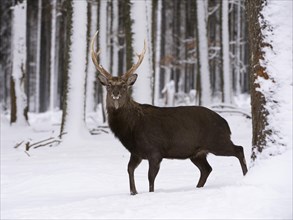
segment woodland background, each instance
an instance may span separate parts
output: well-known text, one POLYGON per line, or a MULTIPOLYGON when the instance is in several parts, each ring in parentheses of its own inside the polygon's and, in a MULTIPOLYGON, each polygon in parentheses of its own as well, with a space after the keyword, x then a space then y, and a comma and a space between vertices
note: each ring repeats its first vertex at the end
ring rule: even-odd
POLYGON ((158 219, 292 219, 292 154, 293 46, 293 4, 291 0, 129 0, 121 1, 97 0, 0 0, 0 65, 1 195, 1 219, 109 219, 158 219), (102 49, 98 61, 113 75, 123 74, 136 60, 135 52, 140 53, 145 39, 148 47, 143 61, 137 72, 139 76, 133 87, 132 95, 137 102, 154 104, 159 106, 200 105, 209 107, 227 120, 232 131, 231 138, 234 143, 243 146, 249 171, 243 178, 237 159, 230 157, 219 157, 209 154, 208 159, 214 170, 204 188, 195 190, 195 180, 200 174, 188 160, 164 160, 159 176, 156 181, 156 193, 148 193, 147 174, 148 163, 144 160, 135 173, 139 192, 138 196, 130 197, 128 193, 128 178, 126 168, 130 154, 113 135, 107 125, 107 115, 104 110, 105 91, 96 80, 97 73, 89 55, 89 43, 96 30, 100 30, 94 47, 102 49))
MULTIPOLYGON (((98 104, 102 102, 102 92, 101 85, 96 82, 96 71, 92 66, 89 54, 89 42, 95 31, 100 29, 97 46, 102 52, 100 56, 103 66, 114 75, 123 74, 135 61, 134 52, 139 52, 143 46, 143 39, 147 41, 149 57, 143 61, 148 65, 146 74, 141 67, 138 71, 145 84, 150 85, 146 88, 138 88, 137 92, 146 97, 143 101, 158 105, 200 104, 209 105, 213 102, 224 102, 228 104, 233 104, 233 97, 242 94, 249 94, 247 29, 244 6, 244 1, 239 0, 227 1, 216 1, 212 0, 202 1, 177 0, 171 1, 154 0, 142 1, 144 6, 141 10, 135 8, 138 1, 127 1, 87 0, 87 10, 78 12, 86 15, 86 38, 82 39, 86 42, 86 57, 80 57, 80 62, 84 63, 86 74, 86 100, 84 104, 87 112, 95 111, 98 104), (137 23, 144 27, 139 31, 136 27, 137 23), (134 49, 134 41, 139 41, 138 47, 134 49), (131 13, 134 9, 140 13, 131 13), (203 55, 201 60, 200 50, 203 55), (204 36, 205 40, 199 37, 204 36)), ((25 43, 22 65, 24 91, 27 97, 27 107, 29 112, 44 112, 63 108, 63 100, 68 72, 71 46, 70 37, 72 30, 77 29, 72 24, 73 8, 70 0, 27 0, 22 27, 14 31, 20 31, 25 43)), ((1 0, 1 17, 0 80, 0 97, 1 109, 6 111, 11 109, 11 83, 13 56, 13 26, 16 20, 13 10, 14 5, 22 4, 22 0, 1 0)))

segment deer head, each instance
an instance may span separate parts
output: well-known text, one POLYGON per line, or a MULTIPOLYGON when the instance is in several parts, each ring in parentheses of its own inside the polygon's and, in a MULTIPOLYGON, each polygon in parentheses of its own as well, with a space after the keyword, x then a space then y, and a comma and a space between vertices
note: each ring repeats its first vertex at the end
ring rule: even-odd
POLYGON ((107 107, 113 107, 116 109, 125 106, 131 97, 129 91, 131 87, 135 82, 137 78, 137 74, 135 72, 142 62, 146 51, 146 41, 144 41, 144 46, 143 50, 141 54, 136 54, 138 58, 137 63, 132 66, 127 72, 118 77, 114 77, 98 63, 98 55, 100 54, 100 50, 97 52, 94 51, 94 44, 98 31, 97 31, 93 37, 91 43, 91 54, 92 60, 96 68, 100 73, 98 76, 98 78, 101 84, 106 87, 107 91, 107 107))

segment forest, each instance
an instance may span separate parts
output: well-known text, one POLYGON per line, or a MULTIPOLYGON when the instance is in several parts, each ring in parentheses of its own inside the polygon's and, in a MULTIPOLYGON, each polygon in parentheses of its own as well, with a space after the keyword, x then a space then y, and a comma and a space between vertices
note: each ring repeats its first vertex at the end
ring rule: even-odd
MULTIPOLYGON (((154 219, 160 218, 171 219, 292 219, 292 103, 293 97, 292 18, 293 4, 290 0, 80 0, 0 0, 0 89, 1 135, 1 216, 5 219, 154 219), (184 160, 164 160, 159 176, 156 181, 156 192, 149 194, 146 185, 149 175, 146 171, 150 164, 142 163, 135 173, 138 192, 134 199, 126 195, 128 185, 127 178, 129 153, 115 137, 110 129, 106 104, 107 89, 98 80, 103 68, 113 76, 122 76, 137 63, 145 45, 146 49, 143 60, 135 73, 139 76, 131 90, 131 95, 137 103, 148 104, 164 108, 183 106, 204 106, 217 113, 227 121, 230 127, 233 143, 243 147, 249 173, 243 177, 237 160, 231 157, 217 157, 211 153, 206 157, 214 169, 204 188, 195 189, 194 174, 199 175, 199 171, 184 160), (92 61, 91 41, 96 32, 97 36, 93 43, 99 67, 92 61)), ((179 124, 168 129, 176 130, 183 127, 179 124)))
MULTIPOLYGON (((147 56, 144 61, 145 65, 140 74, 141 80, 137 90, 134 95, 142 101, 162 106, 167 105, 173 106, 182 104, 203 105, 209 105, 213 102, 233 104, 233 97, 242 94, 249 94, 247 31, 244 8, 244 1, 232 1, 228 4, 224 1, 169 1, 149 0, 137 6, 135 1, 98 1, 92 0, 87 2, 86 11, 79 11, 86 19, 83 29, 86 33, 83 40, 86 45, 84 57, 79 58, 86 71, 85 80, 86 99, 84 104, 88 111, 94 111, 97 105, 102 102, 102 88, 96 81, 96 71, 92 65, 89 54, 89 42, 94 33, 99 30, 97 47, 101 49, 100 62, 113 76, 121 74, 131 67, 135 60, 135 55, 143 46, 143 39, 147 41, 147 56), (200 13, 196 14, 197 9, 200 13)), ((10 88, 13 58, 13 48, 9 46, 13 44, 14 31, 19 32, 23 45, 22 73, 24 93, 26 97, 26 104, 29 112, 45 112, 63 108, 63 101, 70 60, 69 54, 71 42, 70 34, 75 27, 72 26, 72 16, 74 16, 70 0, 28 0, 23 7, 24 13, 14 13, 12 9, 15 4, 25 4, 21 1, 8 1, 2 1, 1 10, 1 90, 0 102, 2 110, 10 110, 12 97, 10 88), (18 19, 22 21, 21 28, 14 27, 18 19)))

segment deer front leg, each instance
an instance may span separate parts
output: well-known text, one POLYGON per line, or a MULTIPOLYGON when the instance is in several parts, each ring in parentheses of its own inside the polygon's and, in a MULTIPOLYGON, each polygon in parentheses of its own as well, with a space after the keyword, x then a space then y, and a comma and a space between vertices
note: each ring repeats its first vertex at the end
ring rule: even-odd
POLYGON ((134 171, 140 163, 141 163, 142 159, 132 154, 131 153, 130 159, 128 165, 129 182, 130 186, 130 194, 132 195, 136 195, 137 193, 137 191, 135 185, 134 175, 134 171))

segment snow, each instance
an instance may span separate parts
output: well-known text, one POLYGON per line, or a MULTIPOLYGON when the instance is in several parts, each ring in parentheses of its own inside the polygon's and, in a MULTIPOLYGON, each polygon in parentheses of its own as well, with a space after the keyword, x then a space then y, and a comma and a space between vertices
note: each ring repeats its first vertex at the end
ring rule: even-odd
POLYGON ((229 29, 228 31, 229 25, 228 17, 229 11, 229 1, 223 1, 222 4, 222 13, 221 11, 222 17, 222 44, 223 48, 222 50, 223 56, 222 61, 223 59, 223 88, 224 86, 223 91, 224 98, 223 102, 227 103, 228 104, 232 103, 231 97, 232 89, 232 82, 230 69, 229 48, 229 29))
MULTIPOLYGON (((151 45, 150 27, 151 22, 149 20, 151 16, 151 1, 137 1, 133 0, 131 10, 131 17, 133 20, 132 28, 133 34, 133 46, 134 52, 140 54, 143 49, 144 40, 146 40, 147 45, 147 49, 145 54, 144 59, 140 66, 137 70, 138 76, 137 80, 133 87, 133 96, 135 100, 141 103, 145 103, 150 104, 152 103, 152 75, 151 56, 152 58, 151 50, 152 52, 151 45)), ((134 55, 133 62, 136 63, 138 59, 136 55, 134 55)))
POLYGON ((66 139, 69 140, 73 137, 79 136, 82 131, 85 135, 84 115, 85 107, 84 109, 85 95, 85 82, 86 60, 86 41, 83 39, 86 39, 87 27, 87 1, 73 1, 73 10, 72 33, 71 40, 72 44, 70 54, 68 88, 67 113, 64 125, 64 131, 62 132, 67 132, 66 139))
POLYGON ((50 110, 53 111, 57 105, 58 100, 57 99, 57 95, 58 91, 57 86, 57 80, 58 76, 56 62, 56 37, 56 19, 57 21, 56 7, 57 1, 56 0, 52 1, 52 18, 51 37, 51 46, 50 65, 50 110))
MULTIPOLYGON (((95 100, 94 99, 94 88, 96 80, 96 69, 94 64, 91 59, 90 50, 88 52, 87 62, 88 66, 87 71, 86 94, 86 113, 88 113, 94 111, 95 100)), ((93 2, 91 6, 91 10, 90 33, 90 37, 94 36, 95 33, 97 28, 97 13, 98 5, 93 2)))
MULTIPOLYGON (((135 196, 129 196, 128 174, 126 169, 130 154, 112 134, 103 132, 99 135, 88 136, 84 137, 80 135, 71 136, 71 140, 54 147, 42 147, 25 152, 24 145, 14 148, 16 144, 24 140, 35 142, 53 136, 58 136, 60 128, 61 112, 49 112, 41 114, 29 114, 30 127, 10 126, 9 121, 9 116, 1 114, 1 219, 150 219, 154 218, 175 219, 292 219, 292 85, 292 2, 286 1, 269 1, 266 14, 276 31, 270 38, 274 47, 274 53, 268 51, 266 55, 269 61, 267 68, 270 74, 274 74, 275 85, 278 90, 274 97, 278 97, 278 105, 270 119, 271 126, 276 126, 285 147, 279 155, 258 160, 251 166, 250 162, 251 148, 251 121, 241 114, 221 113, 231 127, 233 143, 244 146, 246 159, 250 169, 244 178, 237 158, 207 156, 213 170, 204 187, 199 189, 195 188, 199 175, 198 169, 188 160, 164 160, 157 178, 154 193, 149 193, 147 175, 148 164, 145 160, 136 170, 136 184, 139 194, 135 196)), ((239 97, 236 103, 243 108, 249 103, 245 98, 239 97)), ((98 126, 91 121, 86 125, 90 127, 98 126)))
MULTIPOLYGON (((107 25, 109 15, 107 13, 108 10, 107 9, 108 2, 106 1, 100 1, 99 18, 99 43, 100 48, 97 50, 100 50, 99 59, 100 64, 102 65, 105 70, 110 71, 109 64, 110 57, 110 53, 107 47, 109 38, 107 37, 109 33, 108 32, 107 27, 109 27, 109 25, 107 25)), ((106 89, 107 88, 103 87, 103 103, 105 103, 106 99, 106 89)), ((104 111, 106 111, 106 105, 104 105, 104 111)))
POLYGON ((13 7, 13 32, 12 49, 13 55, 12 72, 12 76, 14 81, 15 87, 14 85, 16 100, 16 123, 20 125, 27 125, 25 117, 23 113, 27 105, 27 98, 25 92, 25 83, 23 77, 25 73, 26 51, 26 34, 25 36, 26 30, 26 0, 24 2, 17 4, 13 7))
POLYGON ((174 80, 171 80, 171 81, 167 83, 161 92, 163 95, 164 93, 165 99, 165 106, 171 107, 174 106, 175 102, 174 103, 175 97, 175 92, 176 92, 175 88, 175 84, 174 80))
POLYGON ((155 49, 155 61, 154 66, 155 64, 154 83, 154 104, 158 106, 159 105, 160 93, 160 71, 161 43, 161 28, 162 12, 161 14, 162 8, 162 0, 158 0, 157 4, 156 17, 157 22, 156 25, 156 35, 154 40, 155 42, 154 51, 155 49))
MULTIPOLYGON (((292 21, 293 1, 277 1, 269 0, 267 6, 263 7, 262 13, 267 23, 266 28, 261 31, 264 36, 264 41, 272 45, 272 49, 266 46, 264 49, 264 61, 261 61, 263 66, 265 67, 270 79, 266 80, 259 77, 257 80, 260 84, 260 89, 266 98, 266 107, 269 113, 268 118, 268 125, 266 129, 272 131, 272 135, 267 139, 267 146, 264 153, 260 156, 264 158, 272 154, 279 154, 283 152, 288 148, 292 148, 292 118, 293 114, 292 110, 293 90, 293 84, 292 77, 293 73, 292 54, 293 48, 292 44, 293 38, 292 21)), ((263 21, 260 17, 261 24, 263 21)))
POLYGON ((201 95, 201 105, 204 106, 209 106, 211 102, 211 98, 210 77, 209 71, 208 56, 208 44, 207 39, 206 18, 205 14, 206 12, 205 5, 205 1, 196 1, 197 5, 197 15, 198 27, 199 49, 199 57, 200 65, 199 63, 200 72, 200 76, 202 88, 201 95))
MULTIPOLYGON (((6 116, 1 116, 1 219, 148 219, 155 218, 178 219, 232 219, 236 218, 247 219, 287 219, 292 218, 292 149, 288 150, 283 154, 263 161, 249 170, 247 176, 243 177, 239 163, 236 158, 209 156, 208 158, 213 170, 204 188, 199 189, 195 188, 199 175, 198 169, 188 160, 163 160, 160 171, 156 180, 155 193, 149 193, 147 175, 148 164, 145 160, 136 170, 136 183, 139 194, 135 196, 129 196, 128 176, 126 167, 129 159, 129 153, 111 133, 104 133, 84 139, 77 137, 72 139, 69 146, 60 145, 55 147, 42 147, 28 151, 29 156, 25 153, 23 145, 15 149, 15 145, 25 139, 30 138, 36 141, 52 136, 58 135, 59 127, 55 123, 61 120, 61 114, 53 114, 49 112, 41 114, 30 114, 30 128, 10 127, 6 116)), ((244 146, 248 164, 251 151, 251 120, 239 115, 223 114, 230 124, 232 132, 232 139, 235 143, 244 146)))

